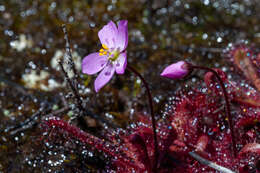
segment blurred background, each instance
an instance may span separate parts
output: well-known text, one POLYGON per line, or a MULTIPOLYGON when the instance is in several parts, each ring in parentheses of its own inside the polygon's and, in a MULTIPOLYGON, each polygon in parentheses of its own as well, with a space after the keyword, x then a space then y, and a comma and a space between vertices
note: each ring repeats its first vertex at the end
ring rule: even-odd
MULTIPOLYGON (((260 4, 258 0, 123 0, 64 0, 60 1, 44 0, 0 0, 0 172, 95 172, 96 168, 105 164, 106 159, 98 157, 85 146, 73 143, 59 143, 54 145, 43 139, 41 124, 41 117, 53 111, 60 111, 67 103, 73 110, 61 112, 61 117, 67 120, 76 114, 73 108, 74 103, 71 99, 71 93, 66 85, 63 75, 58 67, 57 59, 64 56, 65 48, 64 36, 61 25, 66 24, 74 61, 80 76, 78 90, 84 100, 84 105, 93 113, 103 117, 123 128, 135 121, 137 113, 145 114, 148 110, 145 91, 141 86, 141 81, 129 72, 120 76, 114 76, 111 82, 97 94, 93 91, 93 84, 95 76, 88 76, 81 74, 81 62, 82 58, 92 52, 98 51, 101 47, 97 34, 104 24, 112 20, 116 22, 122 19, 128 20, 129 40, 127 51, 129 64, 134 67, 145 77, 151 88, 158 119, 161 115, 169 98, 175 91, 187 86, 191 87, 200 82, 201 76, 197 74, 184 81, 172 81, 165 79, 161 79, 159 75, 164 67, 179 60, 184 59, 196 64, 220 68, 224 71, 231 72, 230 62, 225 54, 225 50, 235 44, 242 43, 259 50, 260 40, 260 4)), ((95 119, 84 117, 89 127, 87 131, 97 136, 102 136, 103 126, 95 119)))

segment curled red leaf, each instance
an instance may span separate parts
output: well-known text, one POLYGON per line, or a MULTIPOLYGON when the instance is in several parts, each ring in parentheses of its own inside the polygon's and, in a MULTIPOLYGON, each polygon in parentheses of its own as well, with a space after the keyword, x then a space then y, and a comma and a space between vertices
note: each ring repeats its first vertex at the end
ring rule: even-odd
POLYGON ((243 147, 239 153, 239 155, 241 155, 245 153, 252 152, 256 153, 260 155, 260 144, 256 143, 251 143, 247 144, 243 147))
POLYGON ((196 150, 199 151, 204 151, 206 148, 209 141, 209 140, 208 136, 204 135, 203 134, 200 138, 199 136, 198 142, 196 146, 196 150))

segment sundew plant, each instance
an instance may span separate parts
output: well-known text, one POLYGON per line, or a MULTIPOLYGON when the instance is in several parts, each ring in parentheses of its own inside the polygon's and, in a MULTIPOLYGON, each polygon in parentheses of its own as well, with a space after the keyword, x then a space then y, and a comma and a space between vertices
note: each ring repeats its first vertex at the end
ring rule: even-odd
POLYGON ((97 172, 112 173, 260 173, 260 44, 259 15, 260 3, 256 0, 249 1, 217 0, 111 0, 89 0, 85 1, 69 0, 58 1, 52 0, 29 0, 25 1, 9 0, 0 3, 0 173, 32 172, 75 173, 97 172))
MULTIPOLYGON (((227 53, 233 63, 234 67, 241 71, 247 79, 255 88, 242 87, 235 81, 230 81, 224 72, 220 69, 214 69, 206 67, 194 65, 183 60, 168 66, 161 72, 160 76, 174 80, 178 79, 185 78, 199 70, 205 72, 203 85, 178 91, 169 104, 170 109, 166 110, 164 118, 156 120, 153 108, 153 102, 149 85, 140 73, 127 63, 127 52, 126 50, 128 41, 127 28, 127 20, 118 21, 118 28, 112 20, 100 30, 98 34, 103 47, 99 52, 88 55, 82 60, 82 72, 91 75, 101 71, 94 83, 96 92, 102 92, 101 88, 110 81, 116 71, 117 74, 123 74, 126 68, 141 79, 146 90, 150 111, 148 115, 137 114, 138 121, 125 129, 121 128, 107 128, 106 132, 103 137, 97 137, 83 131, 66 121, 56 117, 50 117, 42 123, 43 129, 51 131, 51 135, 61 135, 68 140, 75 140, 96 150, 105 155, 107 160, 103 169, 107 172, 221 172, 229 173, 238 172, 259 172, 260 145, 259 140, 259 122, 260 118, 259 105, 259 80, 257 68, 259 64, 258 59, 254 62, 258 55, 249 48, 241 44, 230 48, 227 53)), ((63 71, 69 83, 73 83, 67 76, 65 70, 63 71)), ((79 109, 84 113, 84 106, 79 105, 79 109)), ((78 95, 76 90, 74 95, 78 95)), ((72 91, 74 86, 71 84, 72 91)), ((81 104, 82 100, 77 102, 81 104)))

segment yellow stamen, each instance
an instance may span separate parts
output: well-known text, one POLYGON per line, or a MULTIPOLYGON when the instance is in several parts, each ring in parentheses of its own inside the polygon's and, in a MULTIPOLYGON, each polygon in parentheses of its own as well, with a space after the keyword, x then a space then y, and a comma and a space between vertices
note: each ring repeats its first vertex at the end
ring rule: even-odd
POLYGON ((102 44, 102 47, 106 50, 110 49, 104 44, 102 44))
POLYGON ((100 56, 107 55, 108 51, 103 49, 101 49, 100 48, 99 53, 100 56))

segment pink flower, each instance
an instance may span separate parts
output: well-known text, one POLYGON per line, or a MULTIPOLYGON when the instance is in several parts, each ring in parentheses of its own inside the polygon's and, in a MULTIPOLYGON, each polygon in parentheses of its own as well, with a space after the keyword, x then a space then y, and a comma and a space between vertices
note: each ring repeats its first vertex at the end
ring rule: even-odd
POLYGON ((183 61, 179 61, 179 62, 172 64, 166 67, 160 75, 167 78, 176 79, 182 78, 184 77, 190 72, 189 65, 187 62, 183 61))
POLYGON ((125 49, 126 49, 128 42, 128 30, 127 26, 128 22, 127 20, 120 20, 117 28, 116 24, 112 21, 111 21, 101 29, 98 33, 99 38, 103 48, 100 49, 99 52, 92 53, 86 56, 82 61, 82 72, 86 74, 91 75, 95 74, 101 71, 94 82, 95 90, 97 92, 105 85, 108 83, 113 76, 115 72, 118 74, 123 74, 126 68, 127 62, 127 57, 125 49))

